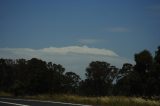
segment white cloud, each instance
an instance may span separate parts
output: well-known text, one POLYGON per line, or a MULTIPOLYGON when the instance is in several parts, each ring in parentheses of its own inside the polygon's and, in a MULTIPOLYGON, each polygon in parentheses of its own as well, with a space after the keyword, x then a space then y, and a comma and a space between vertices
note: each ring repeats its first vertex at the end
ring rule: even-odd
POLYGON ((108 28, 106 29, 110 32, 129 32, 129 29, 128 29, 124 27, 114 27, 110 28, 108 28))
POLYGON ((22 58, 29 59, 33 58, 33 57, 42 59, 42 60, 55 62, 57 64, 62 64, 66 69, 66 71, 73 71, 80 75, 83 79, 84 78, 86 66, 87 67, 91 61, 105 61, 109 63, 111 63, 111 65, 114 65, 118 67, 121 67, 123 63, 129 62, 130 63, 134 63, 133 61, 129 59, 123 58, 117 55, 114 51, 106 49, 92 48, 85 46, 69 46, 67 47, 52 47, 40 49, 21 48, 0 48, 0 58, 10 58, 15 59, 22 58))
POLYGON ((116 53, 110 50, 106 49, 92 48, 85 46, 70 46, 66 47, 52 47, 40 49, 35 50, 37 49, 23 48, 0 48, 1 53, 2 51, 5 52, 3 51, 8 52, 10 52, 14 54, 21 55, 19 54, 28 55, 34 56, 38 55, 36 56, 43 54, 48 54, 52 55, 56 54, 60 55, 73 54, 82 54, 86 55, 84 54, 94 55, 98 55, 113 56, 119 56, 116 53))
POLYGON ((99 55, 114 56, 118 56, 116 53, 110 50, 104 49, 94 48, 90 48, 86 46, 69 46, 67 47, 56 48, 56 47, 45 48, 38 51, 49 53, 65 54, 71 53, 76 54, 86 54, 95 55, 99 55))

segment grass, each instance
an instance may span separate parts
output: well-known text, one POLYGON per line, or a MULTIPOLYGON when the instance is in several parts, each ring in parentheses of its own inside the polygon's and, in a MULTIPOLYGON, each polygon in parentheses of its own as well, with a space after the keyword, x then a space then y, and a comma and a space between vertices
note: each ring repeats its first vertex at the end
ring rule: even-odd
MULTIPOLYGON (((98 97, 89 97, 73 95, 65 95, 67 94, 61 95, 50 95, 46 94, 46 95, 27 96, 19 97, 22 98, 32 99, 41 100, 48 100, 52 101, 67 102, 72 103, 85 104, 89 104, 95 106, 160 106, 160 101, 148 100, 143 99, 139 97, 138 98, 136 97, 130 97, 118 96, 114 96, 98 97)), ((10 97, 13 95, 7 94, 9 93, 0 92, 0 96, 6 96, 10 97)))
POLYGON ((0 96, 3 97, 12 97, 13 95, 9 93, 5 92, 0 92, 0 96))
POLYGON ((28 98, 33 99, 45 100, 49 100, 65 102, 75 103, 84 104, 88 104, 96 106, 160 106, 160 101, 146 100, 141 98, 133 97, 116 96, 111 96, 107 97, 109 96, 103 97, 88 97, 72 95, 49 95, 51 96, 45 95, 38 95, 36 96, 28 96, 24 98, 28 98))

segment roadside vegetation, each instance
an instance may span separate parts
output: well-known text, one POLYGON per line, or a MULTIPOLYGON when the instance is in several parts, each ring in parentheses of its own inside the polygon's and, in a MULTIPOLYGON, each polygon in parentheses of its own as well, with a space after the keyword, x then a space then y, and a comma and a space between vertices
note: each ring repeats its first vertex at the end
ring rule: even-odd
POLYGON ((65 70, 65 69, 62 65, 44 61, 36 58, 33 58, 29 60, 23 59, 6 59, 0 58, 0 96, 4 96, 11 97, 15 96, 17 97, 34 99, 49 100, 78 103, 85 104, 89 104, 105 106, 160 106, 160 46, 155 52, 155 54, 153 57, 148 50, 144 50, 138 53, 136 53, 134 57, 135 61, 135 65, 128 63, 124 63, 120 69, 114 66, 107 62, 101 61, 92 61, 86 69, 86 74, 85 72, 86 78, 81 80, 80 76, 73 72, 69 72, 65 70))
POLYGON ((28 98, 30 99, 47 100, 56 101, 65 102, 81 104, 84 104, 96 106, 160 106, 160 101, 153 100, 149 100, 143 99, 140 97, 133 97, 117 96, 112 96, 96 97, 88 97, 84 96, 68 95, 49 95, 51 96, 47 95, 40 95, 36 96, 28 96, 24 98, 28 98))
MULTIPOLYGON (((112 96, 96 97, 89 97, 85 96, 71 95, 62 94, 60 95, 61 94, 55 95, 45 94, 41 95, 43 94, 39 95, 29 96, 18 96, 17 98, 29 99, 36 100, 49 101, 53 101, 69 103, 83 104, 95 106, 160 106, 160 100, 154 100, 146 99, 139 97, 134 97, 118 96, 112 96)), ((0 93, 0 96, 11 97, 13 97, 14 96, 6 93, 0 93)))

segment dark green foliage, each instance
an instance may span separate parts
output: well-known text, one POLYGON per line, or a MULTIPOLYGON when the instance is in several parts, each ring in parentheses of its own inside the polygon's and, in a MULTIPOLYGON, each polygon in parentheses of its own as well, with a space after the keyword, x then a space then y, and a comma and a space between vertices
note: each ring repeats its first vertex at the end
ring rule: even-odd
POLYGON ((134 70, 133 65, 129 63, 124 63, 122 69, 119 70, 117 77, 117 82, 114 86, 114 92, 112 92, 116 95, 124 95, 128 96, 131 95, 131 80, 134 80, 135 77, 132 76, 136 74, 133 73, 134 70), (134 79, 131 79, 132 78, 134 79))
POLYGON ((32 95, 46 93, 62 93, 65 91, 64 88, 64 84, 72 84, 74 87, 79 85, 76 84, 79 83, 79 76, 74 73, 69 74, 71 73, 67 72, 65 76, 64 73, 65 69, 60 65, 55 64, 51 63, 52 62, 47 63, 44 61, 34 58, 30 59, 32 60, 18 59, 19 60, 4 59, 0 59, 0 91, 4 91, 13 93, 15 96, 22 95, 32 95), (68 81, 69 80, 73 81, 72 82, 68 81), (68 82, 65 82, 66 79, 68 82), (77 78, 77 79, 75 78, 76 76, 77 78))
POLYGON ((157 51, 155 53, 155 58, 154 58, 156 63, 159 64, 160 64, 160 46, 159 46, 157 51))
POLYGON ((65 74, 65 69, 62 65, 49 62, 48 63, 39 59, 35 58, 29 59, 31 60, 19 59, 15 60, 11 59, 0 59, 0 91, 8 92, 14 94, 15 96, 22 95, 34 95, 46 93, 52 94, 65 93, 92 96, 118 95, 135 96, 149 96, 147 97, 156 96, 160 96, 160 48, 159 46, 156 52, 154 58, 149 51, 145 50, 139 53, 135 54, 135 60, 136 64, 134 65, 129 63, 125 63, 121 69, 116 68, 115 66, 111 66, 109 63, 105 62, 98 61, 94 61, 90 63, 86 70, 86 79, 80 80, 80 76, 73 72, 66 72, 65 74))
POLYGON ((160 48, 157 49, 154 59, 153 58, 149 51, 145 50, 137 54, 135 54, 135 59, 136 63, 134 67, 129 67, 132 65, 127 65, 127 67, 124 67, 125 63, 123 66, 121 70, 120 71, 119 76, 122 75, 123 75, 122 72, 126 74, 120 78, 115 86, 115 90, 116 94, 121 95, 139 96, 146 96, 150 97, 155 95, 159 96, 160 94, 160 66, 159 62, 160 58, 160 48), (126 71, 126 69, 128 70, 130 71, 126 71))
POLYGON ((4 91, 8 91, 8 88, 13 85, 14 80, 15 76, 14 65, 15 64, 14 61, 13 61, 10 59, 0 59, 0 89, 4 91))
POLYGON ((81 86, 83 90, 84 94, 95 96, 109 95, 111 93, 112 83, 114 79, 118 69, 113 66, 110 66, 110 64, 105 62, 95 61, 93 62, 91 62, 89 66, 86 70, 86 75, 87 79, 81 82, 81 86))
POLYGON ((135 62, 136 60, 135 70, 139 72, 139 73, 143 75, 144 74, 149 71, 151 71, 151 68, 153 63, 153 59, 149 51, 145 50, 139 53, 140 54, 135 54, 135 62))
POLYGON ((65 75, 65 79, 64 83, 65 81, 64 87, 68 93, 74 93, 72 94, 78 93, 78 90, 80 78, 79 75, 75 74, 77 73, 71 72, 66 72, 65 75))

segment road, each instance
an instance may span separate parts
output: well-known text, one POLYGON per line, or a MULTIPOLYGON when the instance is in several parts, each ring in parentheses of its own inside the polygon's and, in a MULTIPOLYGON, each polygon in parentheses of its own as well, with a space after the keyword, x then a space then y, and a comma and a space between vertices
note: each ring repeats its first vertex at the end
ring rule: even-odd
POLYGON ((87 105, 77 104, 67 103, 61 102, 47 101, 34 100, 24 99, 20 99, 8 98, 4 98, 0 97, 0 106, 90 106, 92 105, 87 105))

